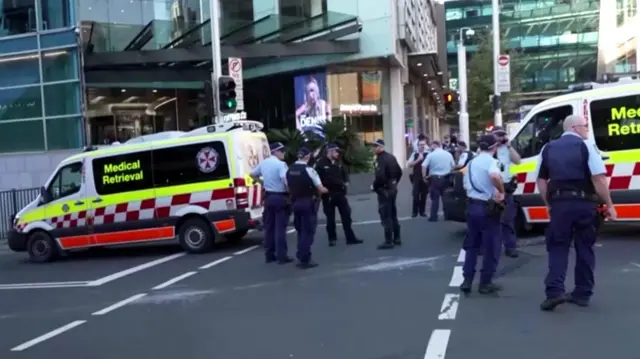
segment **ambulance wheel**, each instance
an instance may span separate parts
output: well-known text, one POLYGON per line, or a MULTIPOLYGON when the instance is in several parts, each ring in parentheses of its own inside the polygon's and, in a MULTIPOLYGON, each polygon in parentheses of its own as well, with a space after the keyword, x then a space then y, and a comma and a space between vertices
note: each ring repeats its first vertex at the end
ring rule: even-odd
POLYGON ((211 226, 204 219, 197 217, 187 218, 179 227, 178 232, 179 243, 186 252, 193 253, 205 253, 211 251, 214 245, 215 239, 211 226))
POLYGON ((226 239, 230 242, 236 243, 242 241, 247 234, 248 232, 248 230, 242 230, 237 232, 236 232, 226 235, 225 234, 226 239))
POLYGON ((59 256, 59 249, 57 244, 53 238, 47 232, 41 231, 34 231, 28 235, 27 244, 27 251, 31 262, 40 263, 52 262, 59 256))

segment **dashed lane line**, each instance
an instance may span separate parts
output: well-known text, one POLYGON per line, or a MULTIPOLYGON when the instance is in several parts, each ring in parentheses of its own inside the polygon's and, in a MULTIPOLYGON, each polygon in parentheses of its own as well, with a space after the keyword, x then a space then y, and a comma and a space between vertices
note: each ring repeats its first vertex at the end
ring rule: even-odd
POLYGON ((113 304, 100 310, 93 313, 92 312, 92 316, 99 316, 107 314, 113 311, 125 306, 126 305, 134 302, 138 300, 147 295, 146 293, 140 293, 142 294, 137 294, 132 296, 128 298, 113 304))
POLYGON ((197 271, 191 271, 175 277, 164 282, 152 288, 152 290, 158 290, 163 289, 172 285, 182 280, 197 274, 197 271))
POLYGON ((216 260, 204 265, 199 267, 200 270, 205 270, 224 262, 229 260, 233 258, 232 256, 228 256, 216 260))
POLYGON ((74 328, 86 323, 86 320, 77 320, 72 322, 53 330, 42 335, 17 346, 10 350, 15 352, 23 351, 38 344, 61 334, 74 328))
POLYGON ((446 294, 441 307, 440 313, 438 317, 439 320, 454 320, 456 317, 460 298, 460 294, 446 294))
POLYGON ((441 359, 445 358, 449 340, 451 334, 451 330, 447 329, 435 329, 432 333, 428 343, 426 351, 423 359, 441 359))

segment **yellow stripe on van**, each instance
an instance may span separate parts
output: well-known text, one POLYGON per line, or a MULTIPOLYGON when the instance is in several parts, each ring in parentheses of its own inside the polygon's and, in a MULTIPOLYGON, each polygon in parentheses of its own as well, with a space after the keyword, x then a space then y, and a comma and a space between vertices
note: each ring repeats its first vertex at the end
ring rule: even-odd
POLYGON ((44 206, 42 206, 34 209, 28 212, 21 216, 19 223, 28 223, 44 219, 45 217, 45 210, 44 206))
MULTIPOLYGON (((602 155, 610 159, 605 160, 605 164, 630 163, 640 162, 640 149, 632 149, 634 150, 616 151, 609 152, 607 153, 603 152, 602 155)), ((513 176, 519 173, 526 173, 531 172, 535 170, 537 166, 538 156, 523 160, 522 164, 516 165, 511 165, 510 172, 513 176)))

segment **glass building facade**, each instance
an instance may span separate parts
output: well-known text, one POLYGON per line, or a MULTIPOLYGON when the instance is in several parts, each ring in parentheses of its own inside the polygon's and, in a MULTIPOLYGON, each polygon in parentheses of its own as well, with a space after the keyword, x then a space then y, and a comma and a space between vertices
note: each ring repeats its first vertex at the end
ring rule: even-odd
MULTIPOLYGON (((633 0, 503 0, 500 15, 502 36, 508 44, 509 48, 521 50, 524 70, 522 82, 523 92, 549 91, 566 89, 570 84, 597 80, 599 36, 608 36, 600 33, 600 11, 602 6, 616 6, 620 24, 636 11, 633 0)), ((446 2, 447 49, 451 88, 456 89, 456 80, 458 76, 457 55, 460 28, 469 27, 481 31, 490 31, 492 14, 491 1, 472 1, 463 0, 446 2)), ((635 48, 632 52, 624 54, 615 68, 619 72, 634 71, 635 48)), ((466 45, 471 57, 476 47, 471 39, 466 45)))
POLYGON ((82 100, 80 64, 77 36, 71 25, 74 21, 73 10, 68 0, 43 0, 35 1, 3 2, 0 19, 0 124, 0 153, 15 152, 24 152, 78 148, 82 145, 84 136, 81 106, 82 100))

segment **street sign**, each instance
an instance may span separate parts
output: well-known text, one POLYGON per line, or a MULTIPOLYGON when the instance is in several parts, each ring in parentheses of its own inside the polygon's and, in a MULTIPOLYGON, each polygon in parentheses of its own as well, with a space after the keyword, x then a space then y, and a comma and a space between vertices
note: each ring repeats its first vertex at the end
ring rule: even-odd
POLYGON ((237 109, 239 111, 244 111, 243 88, 243 67, 241 58, 232 58, 234 57, 228 59, 228 70, 229 76, 233 78, 235 82, 236 86, 235 93, 236 91, 237 109))
POLYGON ((510 55, 500 55, 497 59, 497 88, 499 93, 507 92, 511 92, 510 73, 510 55))

